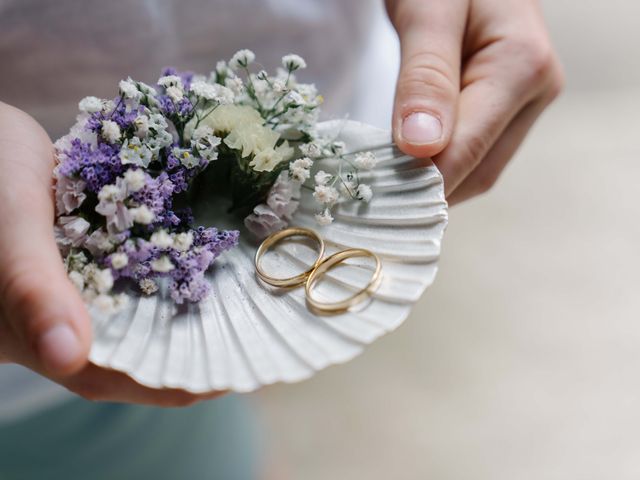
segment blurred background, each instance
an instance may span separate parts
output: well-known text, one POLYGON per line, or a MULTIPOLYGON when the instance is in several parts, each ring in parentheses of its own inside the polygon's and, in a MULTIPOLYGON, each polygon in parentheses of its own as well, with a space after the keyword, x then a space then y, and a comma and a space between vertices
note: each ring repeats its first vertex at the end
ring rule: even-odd
MULTIPOLYGON (((363 355, 345 366, 332 367, 300 385, 268 387, 257 397, 266 431, 270 477, 311 480, 342 479, 492 479, 637 479, 640 475, 640 275, 640 188, 640 66, 635 49, 640 45, 640 3, 627 0, 543 1, 550 31, 567 71, 567 86, 563 95, 542 117, 491 193, 452 209, 438 277, 402 328, 374 343, 363 355)), ((380 10, 368 55, 388 58, 388 68, 376 72, 363 67, 361 80, 372 92, 354 117, 387 128, 399 55, 396 37, 380 10)))

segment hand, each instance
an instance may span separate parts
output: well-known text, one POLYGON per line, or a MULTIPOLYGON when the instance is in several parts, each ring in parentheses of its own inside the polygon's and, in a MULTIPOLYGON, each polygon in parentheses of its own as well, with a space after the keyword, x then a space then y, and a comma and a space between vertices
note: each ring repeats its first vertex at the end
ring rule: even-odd
POLYGON ((27 114, 0 102, 0 244, 0 362, 19 363, 55 381, 88 399, 172 406, 188 405, 200 400, 220 396, 221 392, 198 396, 179 390, 155 390, 144 387, 122 373, 97 367, 87 363, 92 337, 90 320, 80 295, 68 279, 54 239, 53 230, 54 208, 52 191, 53 145, 42 127, 27 114))
POLYGON ((394 140, 404 152, 419 157, 433 157, 445 180, 445 192, 451 205, 486 191, 492 186, 525 137, 529 129, 544 109, 559 93, 563 84, 562 70, 549 41, 537 0, 387 0, 387 11, 400 37, 402 59, 396 94, 393 122, 394 140))

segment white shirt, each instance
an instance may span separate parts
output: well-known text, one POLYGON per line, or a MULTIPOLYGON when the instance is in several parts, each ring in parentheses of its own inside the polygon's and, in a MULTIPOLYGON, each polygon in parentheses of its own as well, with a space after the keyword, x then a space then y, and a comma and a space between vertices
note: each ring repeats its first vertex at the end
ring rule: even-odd
MULTIPOLYGON (((227 59, 240 48, 249 48, 256 53, 258 61, 268 70, 274 70, 283 54, 296 53, 307 59, 308 69, 299 74, 300 81, 315 82, 326 101, 322 108, 326 117, 342 117, 359 109, 370 123, 387 124, 390 115, 393 82, 398 64, 393 56, 396 45, 388 30, 371 41, 370 28, 374 22, 381 23, 381 7, 372 0, 112 0, 55 0, 0 0, 0 59, 4 68, 0 80, 0 100, 27 111, 43 124, 53 139, 65 134, 77 113, 77 101, 88 94, 108 98, 116 95, 118 81, 129 76, 152 84, 164 66, 204 73, 213 69, 217 60, 227 59), (362 60, 367 61, 367 69, 357 69, 362 60)), ((26 369, 15 365, 0 365, 0 422, 14 419, 70 398, 66 390, 26 369)))

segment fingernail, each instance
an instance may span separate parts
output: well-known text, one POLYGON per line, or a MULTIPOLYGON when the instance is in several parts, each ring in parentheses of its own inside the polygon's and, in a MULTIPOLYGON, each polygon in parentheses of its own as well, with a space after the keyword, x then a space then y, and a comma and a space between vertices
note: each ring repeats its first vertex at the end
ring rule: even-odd
POLYGON ((82 352, 82 348, 78 338, 72 328, 66 324, 59 324, 52 327, 39 337, 37 344, 38 354, 46 369, 54 372, 58 372, 66 370, 77 361, 82 352))
POLYGON ((433 143, 439 140, 442 136, 442 125, 439 119, 425 112, 414 112, 404 118, 402 125, 402 138, 409 143, 415 145, 424 145, 433 143))

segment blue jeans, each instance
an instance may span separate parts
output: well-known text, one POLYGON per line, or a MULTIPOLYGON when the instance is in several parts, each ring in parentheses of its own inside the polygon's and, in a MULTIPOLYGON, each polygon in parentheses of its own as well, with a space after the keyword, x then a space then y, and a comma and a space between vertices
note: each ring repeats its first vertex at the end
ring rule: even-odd
POLYGON ((0 480, 62 479, 101 480, 153 479, 190 480, 206 479, 251 480, 259 477, 257 439, 251 410, 245 399, 232 395, 184 409, 171 409, 104 403, 94 403, 78 399, 20 421, 0 426, 0 480))

